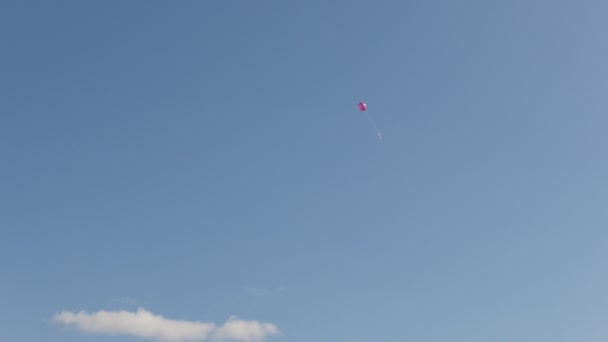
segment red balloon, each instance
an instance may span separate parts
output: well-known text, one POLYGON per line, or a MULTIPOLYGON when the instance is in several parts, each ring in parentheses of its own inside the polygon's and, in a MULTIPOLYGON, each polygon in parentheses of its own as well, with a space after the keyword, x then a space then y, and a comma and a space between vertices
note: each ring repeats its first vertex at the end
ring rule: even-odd
POLYGON ((364 102, 360 102, 358 105, 359 110, 362 111, 366 111, 367 107, 367 106, 364 102))

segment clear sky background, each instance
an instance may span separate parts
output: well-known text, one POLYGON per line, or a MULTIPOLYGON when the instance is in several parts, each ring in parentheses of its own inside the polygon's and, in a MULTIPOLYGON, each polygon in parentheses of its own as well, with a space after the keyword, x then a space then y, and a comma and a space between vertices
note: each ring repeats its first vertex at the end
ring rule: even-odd
POLYGON ((223 324, 231 317, 273 324, 282 332, 266 341, 304 342, 451 341, 603 341, 608 340, 608 43, 608 2, 604 1, 145 1, 2 1, 0 11, 0 341, 115 342, 144 341, 136 336, 89 333, 52 320, 60 312, 136 311, 139 307, 168 319, 223 324), (363 99, 384 137, 381 141, 355 104, 363 99))

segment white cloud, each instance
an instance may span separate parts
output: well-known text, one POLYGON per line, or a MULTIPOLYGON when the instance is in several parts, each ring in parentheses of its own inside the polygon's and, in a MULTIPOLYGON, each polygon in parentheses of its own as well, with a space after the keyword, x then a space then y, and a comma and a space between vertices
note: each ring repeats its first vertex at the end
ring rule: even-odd
POLYGON ((272 324, 268 323, 262 323, 255 321, 245 321, 241 320, 236 317, 232 317, 221 327, 219 327, 215 333, 216 338, 222 340, 229 339, 247 342, 254 342, 261 341, 270 335, 275 335, 279 334, 278 328, 272 324))
POLYGON ((65 311, 55 315, 52 320, 56 323, 75 327, 80 331, 93 334, 120 335, 135 336, 165 342, 203 341, 213 338, 224 340, 228 339, 245 342, 256 342, 264 340, 268 336, 279 334, 278 328, 272 324, 253 321, 245 321, 232 317, 222 327, 217 327, 212 323, 193 321, 173 320, 162 317, 140 308, 136 312, 122 311, 100 311, 93 313, 65 311))

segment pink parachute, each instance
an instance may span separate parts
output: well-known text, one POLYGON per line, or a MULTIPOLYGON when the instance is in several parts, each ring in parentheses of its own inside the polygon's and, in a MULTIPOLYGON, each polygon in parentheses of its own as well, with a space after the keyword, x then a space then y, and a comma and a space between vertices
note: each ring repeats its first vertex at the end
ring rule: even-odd
POLYGON ((358 104, 358 108, 361 112, 365 112, 365 114, 367 118, 372 125, 375 130, 376 130, 378 137, 379 140, 383 139, 382 138, 381 134, 376 125, 372 119, 366 111, 367 111, 367 106, 365 102, 359 102, 358 104))

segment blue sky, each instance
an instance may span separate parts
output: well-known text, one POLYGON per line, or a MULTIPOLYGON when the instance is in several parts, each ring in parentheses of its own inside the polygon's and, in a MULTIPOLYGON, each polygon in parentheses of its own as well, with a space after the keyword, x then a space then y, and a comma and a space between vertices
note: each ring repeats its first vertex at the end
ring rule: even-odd
POLYGON ((608 179, 607 138, 608 88, 607 2, 603 1, 350 1, 53 1, 3 1, 0 8, 0 341, 144 341, 161 336, 116 328, 123 320, 140 323, 138 313, 155 315, 168 340, 194 338, 305 342, 438 341, 605 341, 608 336, 608 179), (381 141, 355 105, 363 99, 384 137, 381 141), (213 323, 209 338, 200 337, 197 322, 213 323), (184 332, 179 322, 195 324, 194 336, 184 332), (114 315, 101 325, 100 311, 114 315), (251 329, 229 324, 248 321, 251 329))

